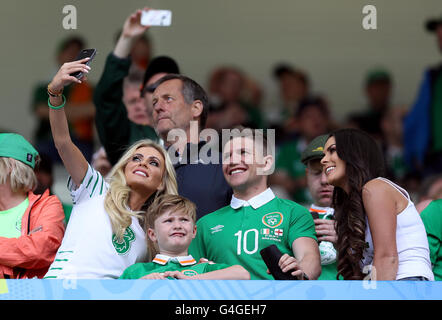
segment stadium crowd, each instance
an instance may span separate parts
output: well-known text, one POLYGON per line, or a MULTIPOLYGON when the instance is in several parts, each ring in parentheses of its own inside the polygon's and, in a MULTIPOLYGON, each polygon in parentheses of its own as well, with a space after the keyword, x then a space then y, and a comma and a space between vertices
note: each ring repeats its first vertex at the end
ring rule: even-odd
MULTIPOLYGON (((141 25, 141 9, 127 16, 96 86, 87 82, 87 76, 94 68, 87 57, 76 61, 77 54, 87 46, 81 37, 67 38, 57 49, 58 70, 49 83, 38 84, 33 92, 32 111, 39 123, 32 142, 28 142, 19 133, 0 132, 0 278, 191 279, 281 279, 264 260, 261 251, 274 244, 281 253, 277 267, 284 276, 302 280, 402 280, 425 281, 442 280, 442 126, 442 64, 426 69, 417 97, 410 108, 391 105, 394 77, 385 69, 370 69, 363 82, 367 108, 361 112, 351 112, 341 124, 336 121, 327 98, 313 93, 308 73, 300 68, 284 63, 275 64, 274 74, 282 103, 269 118, 262 106, 263 88, 243 71, 232 66, 221 66, 211 72, 206 88, 180 72, 179 61, 167 55, 153 56, 147 26, 141 25), (53 190, 53 165, 62 165, 69 175, 67 185, 73 203, 62 203, 53 190), (81 71, 82 77, 72 76, 81 71)), ((434 36, 442 53, 442 21, 441 17, 428 20, 425 26, 434 36)))

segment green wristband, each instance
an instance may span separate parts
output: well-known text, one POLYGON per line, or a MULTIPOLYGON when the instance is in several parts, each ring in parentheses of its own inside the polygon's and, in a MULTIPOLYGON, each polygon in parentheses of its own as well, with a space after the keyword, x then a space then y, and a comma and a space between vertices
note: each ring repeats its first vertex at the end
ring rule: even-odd
POLYGON ((57 106, 55 106, 51 105, 50 100, 50 98, 48 98, 48 106, 52 109, 57 110, 63 108, 66 102, 66 98, 62 93, 63 103, 61 105, 57 106))

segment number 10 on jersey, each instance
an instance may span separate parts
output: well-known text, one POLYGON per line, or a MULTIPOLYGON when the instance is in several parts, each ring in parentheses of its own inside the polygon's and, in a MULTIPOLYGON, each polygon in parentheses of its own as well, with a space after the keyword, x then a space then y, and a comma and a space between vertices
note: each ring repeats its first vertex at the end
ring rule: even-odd
POLYGON ((258 239, 259 233, 257 229, 249 229, 244 232, 241 230, 234 234, 238 239, 237 240, 237 255, 241 255, 242 251, 247 254, 253 254, 257 252, 258 248, 258 239), (248 240, 251 236, 252 238, 253 244, 252 248, 248 248, 248 240))

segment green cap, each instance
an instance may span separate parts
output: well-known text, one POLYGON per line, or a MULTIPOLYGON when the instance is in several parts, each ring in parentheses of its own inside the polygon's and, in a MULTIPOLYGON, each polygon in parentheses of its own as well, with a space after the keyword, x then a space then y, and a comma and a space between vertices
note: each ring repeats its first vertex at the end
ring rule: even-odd
POLYGON ((383 69, 373 69, 367 73, 366 80, 366 85, 379 81, 386 81, 390 82, 391 80, 391 76, 388 71, 387 71, 383 69))
POLYGON ((324 155, 324 146, 329 136, 330 135, 326 134, 317 137, 311 141, 301 155, 301 161, 306 165, 308 161, 318 159, 322 159, 324 155))
POLYGON ((20 161, 24 163, 34 169, 35 165, 36 158, 38 154, 37 150, 23 137, 21 135, 13 133, 0 133, 0 157, 6 157, 15 159, 20 161))

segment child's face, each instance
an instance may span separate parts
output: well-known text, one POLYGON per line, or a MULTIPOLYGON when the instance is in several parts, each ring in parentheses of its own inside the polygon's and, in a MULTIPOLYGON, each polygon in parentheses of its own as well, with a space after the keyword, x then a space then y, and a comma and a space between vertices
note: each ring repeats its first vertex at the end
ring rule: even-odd
POLYGON ((150 228, 148 230, 148 236, 152 241, 157 243, 161 254, 172 255, 187 255, 187 250, 191 242, 195 238, 196 232, 196 227, 190 216, 181 212, 173 212, 172 210, 168 210, 157 218, 154 223, 154 229, 150 228))

